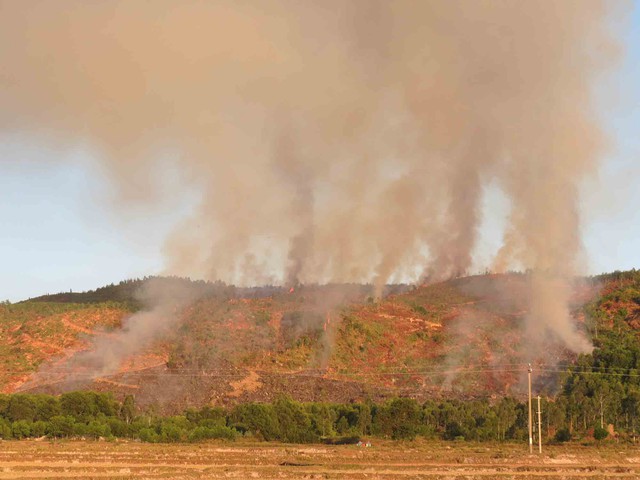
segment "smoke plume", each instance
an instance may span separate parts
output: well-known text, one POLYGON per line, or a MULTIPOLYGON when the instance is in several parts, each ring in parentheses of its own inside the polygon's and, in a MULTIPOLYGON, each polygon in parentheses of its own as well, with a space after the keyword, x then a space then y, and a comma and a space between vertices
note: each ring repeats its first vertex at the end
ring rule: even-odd
POLYGON ((589 348, 570 327, 566 288, 554 288, 579 270, 581 253, 578 190, 581 181, 596 170, 606 142, 594 112, 593 86, 614 51, 607 2, 600 0, 531 1, 473 0, 251 1, 79 1, 0 0, 0 131, 35 134, 57 146, 90 143, 98 154, 123 209, 134 203, 150 205, 170 193, 160 176, 168 152, 177 152, 176 165, 185 181, 169 186, 200 194, 200 204, 166 241, 167 272, 246 285, 269 279, 290 284, 301 282, 374 282, 378 295, 387 281, 449 278, 470 270, 477 234, 483 185, 495 181, 511 199, 512 208, 503 244, 495 263, 497 269, 530 269, 538 273, 532 284, 532 323, 552 332, 575 351, 589 348))
POLYGON ((90 340, 90 348, 51 364, 46 364, 22 387, 28 389, 44 381, 48 383, 63 383, 72 388, 80 388, 95 378, 115 374, 121 366, 122 361, 148 347, 155 341, 170 333, 171 327, 180 323, 184 308, 199 298, 205 297, 209 293, 207 284, 195 284, 175 278, 151 278, 146 280, 135 294, 137 300, 144 308, 123 319, 122 328, 109 332, 101 332, 90 340))

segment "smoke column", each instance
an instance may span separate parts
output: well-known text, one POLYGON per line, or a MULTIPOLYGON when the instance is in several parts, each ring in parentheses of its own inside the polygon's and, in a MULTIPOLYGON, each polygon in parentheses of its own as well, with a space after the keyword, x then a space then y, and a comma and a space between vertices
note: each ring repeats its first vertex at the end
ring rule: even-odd
POLYGON ((402 279, 443 279, 469 271, 477 235, 481 190, 490 180, 498 183, 512 201, 512 211, 503 246, 496 259, 496 269, 532 269, 532 328, 555 335, 577 352, 588 349, 569 324, 565 280, 578 271, 581 253, 578 190, 581 180, 595 172, 607 142, 593 112, 593 85, 615 51, 608 3, 600 0, 528 1, 268 1, 75 1, 0 0, 0 130, 6 134, 27 133, 51 141, 52 148, 88 142, 96 149, 122 209, 134 203, 151 205, 168 191, 158 177, 166 151, 179 152, 178 166, 185 180, 174 188, 200 192, 200 204, 166 242, 167 272, 246 285, 272 279, 282 282, 374 282, 378 294, 386 281, 402 279))

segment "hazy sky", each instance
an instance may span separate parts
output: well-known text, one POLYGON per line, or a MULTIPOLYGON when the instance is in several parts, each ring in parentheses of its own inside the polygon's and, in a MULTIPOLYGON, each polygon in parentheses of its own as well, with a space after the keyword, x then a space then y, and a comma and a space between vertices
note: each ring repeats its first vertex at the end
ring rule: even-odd
MULTIPOLYGON (((0 299, 18 300, 33 296, 72 289, 76 291, 90 289, 127 278, 157 273, 162 270, 162 243, 166 234, 190 205, 189 199, 173 199, 156 209, 162 215, 147 215, 143 212, 132 212, 125 218, 115 218, 107 204, 109 196, 96 165, 96 153, 84 144, 65 150, 47 148, 47 143, 36 137, 18 136, 0 132, 0 200, 0 299), (38 162, 50 155, 65 155, 65 162, 38 162)), ((602 79, 601 114, 612 141, 612 147, 598 178, 584 185, 582 209, 584 224, 583 239, 587 254, 587 273, 597 273, 619 269, 640 268, 640 2, 634 2, 634 8, 622 34, 626 49, 626 56, 615 74, 602 79)), ((506 201, 497 189, 489 187, 485 193, 484 220, 477 250, 477 270, 489 263, 499 245, 505 216, 508 211, 506 201)))

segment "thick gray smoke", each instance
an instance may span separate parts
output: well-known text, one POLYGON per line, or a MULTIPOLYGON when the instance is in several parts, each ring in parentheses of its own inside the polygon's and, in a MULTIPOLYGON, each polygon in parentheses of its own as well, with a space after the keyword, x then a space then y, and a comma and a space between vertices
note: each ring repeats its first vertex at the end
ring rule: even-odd
POLYGON ((512 209, 504 244, 496 260, 496 269, 519 268, 541 272, 532 283, 533 322, 555 333, 574 351, 589 348, 574 332, 568 319, 566 289, 554 286, 578 271, 581 253, 577 190, 582 179, 595 171, 606 142, 593 111, 593 84, 614 51, 606 2, 600 0, 526 1, 487 0, 217 1, 0 1, 0 129, 4 132, 29 132, 65 146, 88 141, 99 153, 124 209, 133 202, 150 204, 168 193, 159 178, 168 151, 180 153, 177 165, 186 180, 177 187, 201 193, 201 203, 166 242, 167 272, 249 285, 271 279, 283 282, 374 282, 378 293, 387 281, 448 278, 469 270, 477 235, 483 184, 496 181, 511 199, 512 209))

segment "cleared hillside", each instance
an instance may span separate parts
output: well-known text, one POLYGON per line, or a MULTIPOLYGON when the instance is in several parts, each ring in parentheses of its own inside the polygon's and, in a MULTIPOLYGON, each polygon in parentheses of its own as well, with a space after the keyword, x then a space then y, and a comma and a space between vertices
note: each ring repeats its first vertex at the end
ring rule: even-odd
MULTIPOLYGON (((113 392, 119 397, 133 393, 141 406, 157 403, 165 411, 178 411, 189 405, 230 404, 251 401, 270 401, 283 392, 301 400, 350 401, 404 395, 416 398, 517 395, 522 393, 523 367, 529 360, 548 365, 574 361, 575 357, 553 343, 532 359, 522 344, 523 325, 527 314, 527 275, 512 274, 469 277, 417 288, 395 287, 382 301, 374 302, 366 285, 301 286, 292 292, 281 288, 241 289, 218 285, 193 283, 200 290, 199 298, 175 313, 178 317, 172 329, 137 354, 122 359, 117 372, 101 375, 73 359, 101 338, 119 332, 137 306, 135 302, 107 302, 87 304, 31 301, 0 307, 0 331, 4 340, 0 354, 0 380, 3 392, 26 391, 54 393, 81 388, 113 392)), ((604 327, 622 314, 632 328, 638 326, 640 305, 633 277, 611 275, 575 283, 571 313, 579 329, 595 332, 596 321, 604 327)), ((537 375, 539 385, 555 389, 557 374, 537 375)), ((136 300, 128 282, 122 282, 128 296, 136 300)), ((125 296, 115 285, 116 299, 125 296)))

